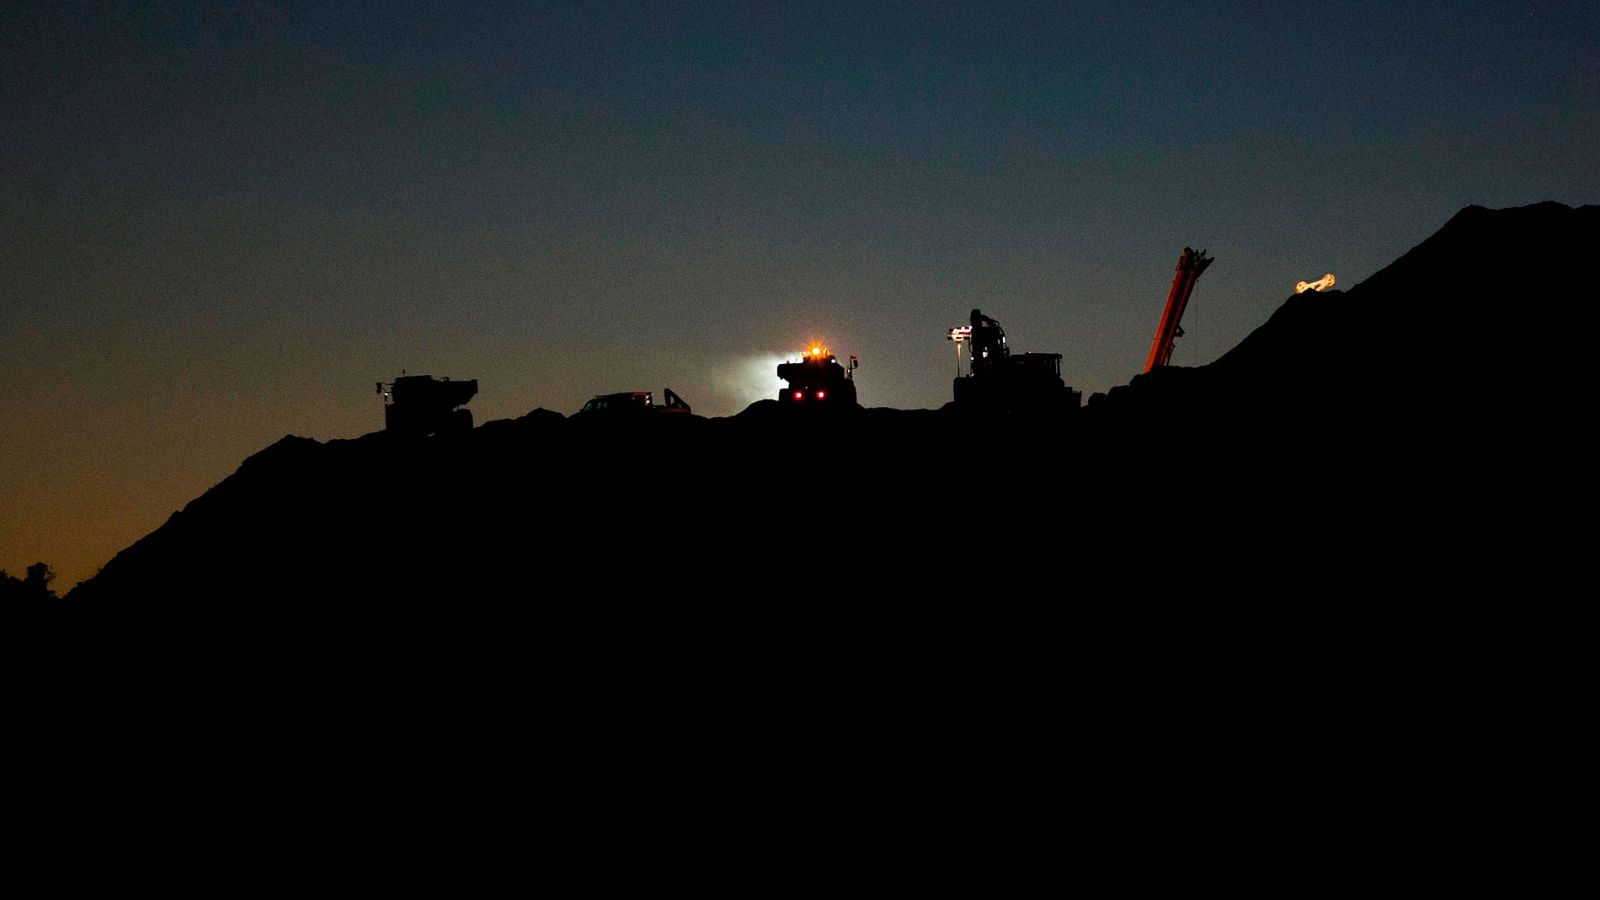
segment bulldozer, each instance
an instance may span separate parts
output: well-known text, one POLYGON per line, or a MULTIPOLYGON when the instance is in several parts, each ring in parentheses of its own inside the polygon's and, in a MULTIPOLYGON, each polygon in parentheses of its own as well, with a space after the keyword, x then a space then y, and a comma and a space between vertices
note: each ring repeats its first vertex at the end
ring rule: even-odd
POLYGON ((385 427, 387 431, 419 436, 470 431, 474 424, 469 410, 458 408, 469 402, 478 392, 478 380, 452 381, 448 378, 437 379, 426 375, 407 376, 403 374, 391 383, 377 382, 377 391, 383 398, 385 413, 385 427))

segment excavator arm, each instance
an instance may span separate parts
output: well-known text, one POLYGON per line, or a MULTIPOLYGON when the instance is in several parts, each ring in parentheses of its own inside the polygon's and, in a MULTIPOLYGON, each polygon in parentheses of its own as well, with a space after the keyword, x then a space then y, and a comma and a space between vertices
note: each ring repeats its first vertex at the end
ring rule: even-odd
POLYGON ((1206 255, 1205 250, 1197 251, 1186 247, 1178 259, 1175 274, 1161 319, 1158 326, 1144 371, 1149 372, 1154 368, 1167 365, 1171 358, 1176 338, 1183 334, 1180 325, 1183 314, 1199 276, 1214 260, 1206 255))

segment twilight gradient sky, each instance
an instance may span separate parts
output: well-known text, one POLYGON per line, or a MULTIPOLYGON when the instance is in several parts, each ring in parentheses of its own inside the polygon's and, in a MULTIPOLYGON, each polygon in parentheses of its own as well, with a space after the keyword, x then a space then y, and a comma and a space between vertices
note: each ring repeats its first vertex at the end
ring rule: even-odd
MULTIPOLYGON (((1063 352, 1067 382, 1090 393, 1124 382, 1142 366, 1179 250, 1206 246, 1218 260, 1199 282, 1174 363, 1209 363, 1267 318, 1297 282, 1330 271, 1352 286, 1432 233, 1463 205, 1600 201, 1600 2, 1049 3, 39 3, 23 1, 0 13, 0 534, 0 566, 15 573, 39 558, 56 567, 64 590, 283 434, 350 438, 382 426, 372 382, 407 371, 481 379, 477 421, 517 416, 539 406, 570 413, 595 392, 673 387, 705 415, 729 415, 766 390, 775 357, 814 337, 862 360, 858 384, 865 405, 934 408, 949 398, 951 357, 942 333, 976 305, 1003 322, 1016 349, 1063 352)), ((1487 378, 1503 378, 1489 338, 1446 348, 1487 378)))

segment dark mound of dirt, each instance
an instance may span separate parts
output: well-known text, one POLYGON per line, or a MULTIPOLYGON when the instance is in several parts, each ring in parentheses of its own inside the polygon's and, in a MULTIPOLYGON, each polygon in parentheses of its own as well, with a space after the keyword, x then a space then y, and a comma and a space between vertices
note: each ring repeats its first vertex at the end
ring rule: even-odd
MULTIPOLYGON (((1585 302, 1584 254, 1600 231, 1600 208, 1543 204, 1512 210, 1467 209, 1401 259, 1349 291, 1297 296, 1213 365, 1141 375, 1075 415, 1041 420, 875 409, 828 417, 785 415, 771 402, 728 420, 681 416, 622 421, 571 419, 543 410, 464 433, 416 440, 383 433, 328 444, 290 436, 245 461, 238 471, 121 554, 68 598, 78 620, 215 646, 356 647, 474 656, 491 644, 512 653, 691 659, 707 646, 748 654, 868 645, 938 655, 957 637, 987 660, 1030 665, 1046 653, 1193 652, 1195 637, 1260 627, 1290 605, 1302 615, 1283 627, 1300 634, 1333 603, 1359 601, 1380 584, 1440 601, 1440 569, 1463 577, 1462 557, 1484 548, 1484 504, 1503 500, 1559 429, 1554 416, 1578 382, 1550 363, 1555 338, 1587 331, 1553 313, 1585 302)), ((1413 604, 1408 628, 1431 619, 1413 604)))

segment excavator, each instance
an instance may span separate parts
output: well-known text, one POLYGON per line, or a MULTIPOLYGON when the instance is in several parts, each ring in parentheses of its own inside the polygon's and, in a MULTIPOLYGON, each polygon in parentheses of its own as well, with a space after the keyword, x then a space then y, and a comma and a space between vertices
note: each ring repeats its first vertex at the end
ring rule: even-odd
POLYGON ((956 406, 963 409, 1016 413, 1074 410, 1081 405, 1082 393, 1065 386, 1060 373, 1061 353, 1031 353, 1011 354, 1005 334, 998 321, 973 308, 968 325, 950 330, 948 338, 957 342, 958 360, 953 389, 956 406), (959 354, 962 343, 968 347, 970 374, 962 375, 959 370, 959 354))
POLYGON ((1155 368, 1168 366, 1174 349, 1176 338, 1184 335, 1180 322, 1199 276, 1214 260, 1206 254, 1205 250, 1196 251, 1186 246, 1180 255, 1164 310, 1156 331, 1144 371, 1148 372, 1155 368))

